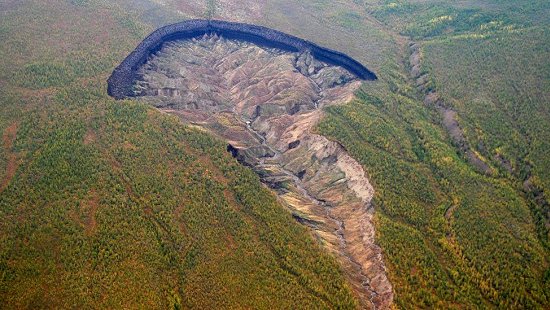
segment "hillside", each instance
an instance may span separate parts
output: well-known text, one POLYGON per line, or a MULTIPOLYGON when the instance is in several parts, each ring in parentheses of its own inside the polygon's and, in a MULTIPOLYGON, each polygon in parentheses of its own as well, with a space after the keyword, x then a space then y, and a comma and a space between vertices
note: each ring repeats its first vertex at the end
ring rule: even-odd
MULTIPOLYGON (((550 131, 550 26, 548 1, 339 0, 275 1, 230 0, 176 1, 29 0, 0 2, 0 131, 2 138, 0 153, 0 308, 46 307, 149 308, 354 308, 364 304, 355 297, 350 269, 318 234, 333 227, 320 225, 306 203, 287 203, 283 194, 301 192, 284 182, 268 190, 270 176, 241 165, 227 151, 226 129, 239 127, 221 118, 205 126, 186 126, 186 117, 168 115, 160 103, 140 100, 115 101, 107 96, 106 80, 114 69, 153 29, 191 18, 212 18, 266 26, 342 52, 363 63, 379 77, 376 82, 364 82, 315 113, 307 134, 324 139, 352 158, 372 186, 372 224, 388 278, 395 308, 516 308, 547 309, 550 305, 550 196, 550 131)), ((250 95, 259 89, 253 83, 239 93, 250 95)), ((274 77, 273 67, 285 62, 272 62, 264 74, 274 77)), ((312 178, 311 188, 331 189, 312 178)), ((262 131, 271 125, 271 118, 258 122, 262 131)), ((253 141, 239 138, 242 145, 253 141)), ((307 161, 294 161, 297 167, 307 161)))
POLYGON ((0 267, 0 308, 231 308, 272 308, 274 304, 281 308, 299 306, 305 308, 353 308, 356 303, 333 258, 323 252, 306 230, 295 222, 251 171, 239 165, 225 150, 225 144, 201 132, 187 128, 174 117, 163 114, 143 104, 116 102, 107 96, 105 82, 115 64, 143 33, 121 9, 101 3, 51 2, 2 3, 2 96, 0 130, 3 134, 0 205, 0 267))
POLYGON ((253 169, 264 183, 272 189, 297 221, 311 228, 321 245, 337 257, 354 292, 364 307, 384 308, 392 304, 393 292, 386 274, 380 247, 375 242, 372 201, 373 189, 361 166, 339 144, 313 132, 323 114, 323 109, 328 106, 349 101, 355 91, 361 84, 361 79, 343 67, 318 60, 310 51, 291 51, 262 46, 243 40, 223 38, 223 34, 213 33, 186 40, 177 39, 167 42, 138 69, 134 83, 134 100, 144 101, 167 113, 176 115, 185 123, 202 129, 227 141, 228 149, 239 162, 253 169))

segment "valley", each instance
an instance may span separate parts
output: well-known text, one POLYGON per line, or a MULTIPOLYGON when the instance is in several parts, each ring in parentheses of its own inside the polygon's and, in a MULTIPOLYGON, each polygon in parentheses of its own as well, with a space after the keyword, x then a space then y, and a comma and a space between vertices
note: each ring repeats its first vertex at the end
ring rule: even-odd
POLYGON ((168 42, 138 70, 135 91, 136 98, 167 112, 178 116, 184 123, 204 129, 228 142, 228 149, 242 164, 252 167, 265 183, 276 192, 281 202, 290 210, 297 221, 312 228, 317 239, 338 258, 358 298, 366 308, 389 308, 393 298, 392 287, 387 277, 380 247, 376 244, 371 201, 374 191, 363 168, 337 142, 331 141, 315 132, 315 127, 322 116, 324 107, 349 101, 361 83, 355 76, 343 68, 321 62, 307 52, 289 52, 274 48, 265 48, 249 42, 227 39, 216 34, 205 35, 188 40, 168 42))
POLYGON ((59 309, 347 309, 370 308, 415 309, 549 309, 550 300, 550 109, 550 2, 543 0, 524 1, 502 0, 276 0, 272 1, 232 0, 0 0, 0 289, 0 309, 52 308, 59 309), (182 31, 169 40, 172 30, 182 31), (285 44, 264 46, 269 41, 285 44))

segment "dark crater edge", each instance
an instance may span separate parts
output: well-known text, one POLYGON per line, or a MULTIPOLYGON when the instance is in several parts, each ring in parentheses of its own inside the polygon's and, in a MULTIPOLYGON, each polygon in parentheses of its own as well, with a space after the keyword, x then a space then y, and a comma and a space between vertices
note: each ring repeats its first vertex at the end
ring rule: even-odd
POLYGON ((108 81, 108 94, 116 99, 120 99, 133 96, 133 84, 137 77, 137 71, 147 60, 150 55, 158 51, 165 42, 196 37, 209 33, 216 33, 228 38, 252 42, 262 46, 274 47, 293 52, 309 50, 314 57, 323 62, 343 67, 361 79, 366 80, 373 80, 377 79, 376 75, 357 61, 343 53, 319 46, 313 43, 285 33, 265 27, 248 24, 214 20, 190 20, 162 27, 152 33, 143 41, 124 60, 113 72, 108 81))

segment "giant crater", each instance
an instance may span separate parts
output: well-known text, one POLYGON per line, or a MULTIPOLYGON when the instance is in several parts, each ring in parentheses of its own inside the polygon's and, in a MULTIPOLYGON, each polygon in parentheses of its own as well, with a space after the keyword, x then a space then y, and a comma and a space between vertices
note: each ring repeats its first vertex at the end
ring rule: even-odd
POLYGON ((145 39, 114 71, 108 82, 108 93, 116 99, 131 97, 147 103, 165 112, 176 115, 185 123, 206 130, 228 142, 228 149, 241 163, 249 166, 257 172, 263 182, 272 189, 298 222, 309 227, 320 243, 338 259, 349 282, 363 308, 390 308, 393 298, 392 286, 387 277, 381 249, 375 242, 372 199, 374 191, 362 166, 350 156, 341 145, 316 133, 315 126, 323 115, 323 107, 350 101, 363 80, 375 80, 375 74, 347 55, 271 29, 252 25, 219 21, 193 20, 161 28, 145 39))

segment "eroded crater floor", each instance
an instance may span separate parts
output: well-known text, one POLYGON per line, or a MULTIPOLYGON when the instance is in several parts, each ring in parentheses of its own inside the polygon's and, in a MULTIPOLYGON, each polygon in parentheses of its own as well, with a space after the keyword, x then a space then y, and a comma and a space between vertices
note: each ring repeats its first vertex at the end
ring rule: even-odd
POLYGON ((376 245, 371 202, 374 191, 363 168, 337 143, 313 132, 314 127, 322 116, 324 106, 350 101, 361 82, 345 69, 318 61, 308 53, 294 53, 258 46, 248 42, 225 39, 214 34, 194 39, 166 43, 139 71, 140 78, 135 85, 135 95, 160 109, 177 115, 185 122, 204 128, 228 141, 228 149, 242 163, 250 166, 259 174, 263 182, 273 189, 299 222, 310 227, 322 244, 338 258, 354 290, 365 308, 389 308, 393 298, 391 285, 387 278, 380 248, 376 245))

